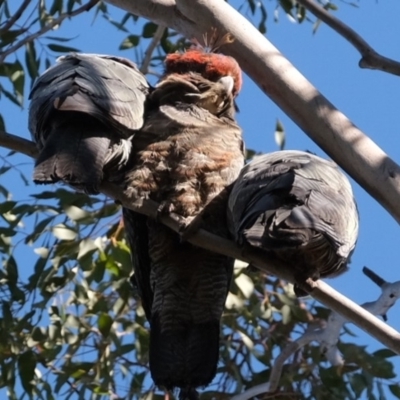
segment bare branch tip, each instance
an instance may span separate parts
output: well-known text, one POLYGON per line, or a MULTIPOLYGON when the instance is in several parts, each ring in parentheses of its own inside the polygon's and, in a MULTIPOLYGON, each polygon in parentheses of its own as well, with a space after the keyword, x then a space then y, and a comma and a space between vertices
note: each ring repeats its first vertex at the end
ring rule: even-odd
POLYGON ((381 287, 388 282, 385 281, 385 280, 373 271, 367 267, 365 265, 362 270, 363 273, 370 279, 379 287, 381 287))

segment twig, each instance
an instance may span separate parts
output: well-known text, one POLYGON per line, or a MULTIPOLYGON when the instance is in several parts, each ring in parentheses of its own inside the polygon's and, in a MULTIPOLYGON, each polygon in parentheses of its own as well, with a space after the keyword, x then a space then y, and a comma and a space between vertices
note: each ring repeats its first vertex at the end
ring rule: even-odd
MULTIPOLYGON (((322 281, 313 282, 313 288, 310 295, 323 304, 352 322, 400 355, 400 334, 370 313, 341 294, 322 281)), ((202 248, 250 263, 265 271, 289 282, 294 282, 291 267, 269 256, 266 260, 265 254, 257 249, 251 249, 246 251, 231 241, 217 236, 203 229, 199 229, 187 238, 190 243, 202 248)), ((158 218, 164 224, 177 233, 181 233, 186 226, 185 219, 173 213, 159 215, 159 204, 149 199, 133 199, 126 195, 121 188, 108 182, 103 182, 100 187, 101 192, 119 202, 125 207, 153 218, 158 218)), ((37 152, 34 143, 17 137, 0 131, 0 145, 13 149, 19 149, 23 153, 31 157, 37 152)))
POLYGON ((0 52, 0 64, 4 62, 5 58, 9 55, 13 53, 21 47, 47 32, 63 22, 64 19, 72 17, 89 10, 100 1, 98 0, 90 0, 89 2, 75 10, 69 13, 65 13, 61 14, 58 18, 54 19, 46 25, 41 29, 33 34, 30 35, 21 40, 3 52, 0 52))
POLYGON ((360 53, 362 57, 359 63, 360 68, 372 69, 379 70, 396 75, 400 76, 400 62, 395 61, 381 55, 374 50, 360 35, 347 25, 334 16, 312 0, 297 0, 297 2, 303 6, 309 11, 343 37, 355 47, 360 53))
POLYGON ((38 156, 38 151, 34 143, 28 140, 8 133, 0 130, 0 146, 7 148, 14 151, 22 153, 30 157, 35 158, 38 156))
MULTIPOLYGON (((285 361, 295 352, 302 347, 314 341, 320 342, 321 351, 333 366, 343 365, 344 361, 337 347, 337 343, 339 339, 340 332, 344 324, 348 321, 336 312, 332 312, 329 317, 325 327, 309 331, 303 335, 294 342, 285 347, 276 359, 271 372, 267 390, 264 387, 260 386, 259 390, 264 389, 264 391, 268 391, 273 392, 277 390, 285 361)), ((400 297, 400 280, 389 284, 385 281, 374 272, 364 267, 364 273, 369 277, 374 276, 374 283, 376 283, 375 279, 379 278, 379 282, 385 282, 384 284, 377 284, 381 289, 381 294, 376 301, 364 303, 361 307, 367 310, 374 315, 381 316, 385 319, 387 312, 396 302, 400 297)), ((234 400, 245 400, 255 395, 254 390, 246 396, 247 391, 243 393, 240 398, 234 400)), ((264 392, 258 392, 257 394, 264 392)))
POLYGON ((152 55, 157 46, 161 40, 164 34, 166 27, 159 24, 150 43, 145 53, 145 55, 142 63, 140 69, 140 70, 145 76, 149 71, 149 67, 152 57, 152 55))
POLYGON ((368 268, 365 266, 364 266, 362 271, 367 277, 371 279, 374 283, 380 287, 384 287, 382 286, 387 283, 387 282, 373 271, 368 268))
POLYGON ((21 16, 31 1, 32 0, 24 0, 20 7, 18 9, 14 14, 14 15, 9 18, 0 29, 0 35, 8 31, 15 23, 21 16))

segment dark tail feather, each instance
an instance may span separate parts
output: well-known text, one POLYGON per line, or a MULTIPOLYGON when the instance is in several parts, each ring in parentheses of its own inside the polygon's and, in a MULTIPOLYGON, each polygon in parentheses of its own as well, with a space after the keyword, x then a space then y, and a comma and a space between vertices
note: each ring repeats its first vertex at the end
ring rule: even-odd
POLYGON ((212 321, 202 324, 191 324, 187 326, 182 326, 181 330, 173 330, 161 332, 159 321, 156 314, 152 319, 150 337, 150 368, 152 377, 154 381, 158 386, 162 386, 170 390, 178 386, 181 390, 180 399, 193 400, 197 399, 197 392, 193 389, 199 386, 204 386, 210 383, 216 373, 219 354, 219 321, 212 321))
POLYGON ((47 184, 56 182, 60 180, 66 183, 76 187, 89 193, 98 193, 98 186, 102 180, 104 161, 110 145, 110 139, 107 138, 107 132, 105 127, 97 121, 91 118, 86 117, 57 123, 52 126, 45 145, 36 161, 33 178, 34 182, 40 184, 47 184))
POLYGON ((197 391, 192 388, 188 388, 190 389, 181 389, 179 395, 179 400, 198 400, 199 396, 197 391))

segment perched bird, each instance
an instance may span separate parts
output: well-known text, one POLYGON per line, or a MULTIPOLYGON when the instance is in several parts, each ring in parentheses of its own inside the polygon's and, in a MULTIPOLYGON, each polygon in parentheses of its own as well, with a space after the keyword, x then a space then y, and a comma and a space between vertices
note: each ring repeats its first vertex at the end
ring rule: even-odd
MULTIPOLYGON (((165 73, 148 98, 148 110, 143 127, 134 137, 132 159, 133 169, 126 174, 127 193, 135 197, 147 197, 162 204, 162 212, 174 212, 188 219, 201 218, 201 226, 223 236, 228 236, 226 221, 226 207, 228 196, 228 187, 237 177, 244 162, 241 130, 234 119, 234 99, 241 87, 241 71, 236 61, 230 57, 198 49, 190 49, 184 53, 167 55, 165 62, 165 73)), ((145 312, 150 324, 150 369, 153 380, 159 386, 169 390, 180 388, 180 399, 196 399, 198 395, 195 388, 209 384, 216 374, 219 351, 220 321, 232 274, 233 260, 229 258, 194 246, 187 242, 183 242, 178 235, 157 221, 125 209, 124 218, 128 240, 131 247, 136 282, 145 312)))
MULTIPOLYGON (((295 281, 302 286, 308 277, 315 280, 321 277, 335 276, 345 271, 357 240, 359 219, 356 205, 349 181, 334 163, 306 152, 298 151, 279 151, 259 156, 243 168, 230 194, 228 209, 228 222, 231 231, 240 245, 247 244, 263 250, 288 264, 293 270, 295 281)), ((305 296, 305 292, 295 285, 296 294, 305 296)))
POLYGON ((33 179, 36 184, 48 184, 62 181, 88 193, 97 193, 99 185, 104 177, 113 175, 125 165, 129 157, 131 146, 130 138, 143 124, 146 98, 149 92, 149 85, 134 63, 124 58, 102 55, 73 53, 59 58, 56 64, 43 73, 36 81, 30 95, 29 128, 33 138, 36 142, 40 152, 35 164, 33 179))

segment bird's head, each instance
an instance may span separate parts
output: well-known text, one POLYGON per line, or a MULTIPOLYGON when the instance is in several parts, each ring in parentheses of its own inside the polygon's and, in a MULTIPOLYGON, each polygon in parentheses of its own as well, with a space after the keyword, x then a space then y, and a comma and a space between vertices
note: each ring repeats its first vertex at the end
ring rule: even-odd
POLYGON ((232 93, 233 97, 237 96, 241 88, 242 82, 242 77, 241 70, 237 62, 234 58, 215 52, 221 45, 232 42, 231 35, 226 35, 217 41, 215 34, 210 39, 209 44, 204 37, 205 46, 198 45, 182 53, 172 53, 167 55, 165 61, 165 74, 179 74, 183 75, 191 73, 196 73, 200 74, 207 79, 215 82, 227 77, 232 79, 232 93))

